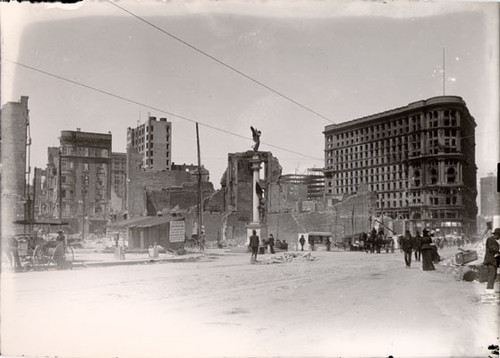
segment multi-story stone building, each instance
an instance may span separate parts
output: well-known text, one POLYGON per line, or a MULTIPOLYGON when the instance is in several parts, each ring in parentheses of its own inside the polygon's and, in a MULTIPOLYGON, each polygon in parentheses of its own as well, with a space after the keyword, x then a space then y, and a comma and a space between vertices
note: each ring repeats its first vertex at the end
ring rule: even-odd
POLYGON ((477 207, 475 148, 474 132, 476 124, 462 98, 455 96, 441 96, 412 103, 403 107, 338 124, 325 126, 325 175, 326 179, 325 194, 329 205, 344 195, 355 193, 360 185, 364 184, 377 195, 377 206, 373 215, 388 215, 395 219, 404 219, 413 231, 425 227, 441 228, 441 232, 459 231, 470 234, 475 234, 477 207))
POLYGON ((14 226, 14 221, 25 220, 25 205, 28 199, 26 189, 27 157, 28 135, 29 120, 28 97, 23 95, 19 102, 8 102, 2 107, 1 114, 1 188, 2 195, 1 200, 1 234, 4 239, 9 235, 22 232, 25 229, 21 226, 14 226))
POLYGON ((158 120, 154 117, 150 116, 145 123, 139 125, 135 128, 127 128, 127 147, 135 148, 142 155, 142 166, 144 169, 163 170, 170 170, 172 164, 171 160, 172 156, 172 134, 171 130, 172 125, 165 117, 158 120))
POLYGON ((48 219, 59 218, 58 184, 59 156, 59 147, 49 147, 47 151, 47 157, 48 159, 46 168, 44 171, 45 176, 43 177, 41 185, 41 190, 36 199, 39 207, 38 218, 48 219))
POLYGON ((117 153, 113 152, 111 155, 111 178, 112 188, 114 193, 118 199, 118 203, 117 207, 113 208, 116 211, 124 211, 126 208, 126 179, 127 157, 126 153, 117 153))
POLYGON ((112 137, 111 133, 106 134, 82 132, 78 129, 77 131, 62 131, 60 139, 61 151, 61 189, 62 219, 70 222, 71 231, 80 231, 84 222, 85 232, 96 233, 104 233, 107 221, 112 188, 111 175, 111 157, 112 137))

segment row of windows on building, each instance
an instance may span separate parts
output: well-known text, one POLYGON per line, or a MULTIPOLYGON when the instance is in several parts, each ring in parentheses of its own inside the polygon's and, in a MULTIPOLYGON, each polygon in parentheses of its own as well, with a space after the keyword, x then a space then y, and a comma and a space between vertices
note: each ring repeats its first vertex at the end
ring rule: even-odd
MULTIPOLYGON (((423 113, 418 115, 398 119, 380 124, 354 130, 348 131, 327 137, 327 142, 333 142, 336 138, 338 145, 346 145, 358 143, 361 141, 367 141, 387 137, 391 137, 406 134, 410 132, 410 127, 413 131, 417 131, 421 129, 425 117, 423 113)), ((436 128, 440 126, 450 127, 454 127, 458 126, 458 113, 454 110, 436 110, 427 112, 427 118, 428 128, 436 128)))
MULTIPOLYGON (((154 163, 154 159, 152 158, 148 159, 145 159, 144 162, 146 165, 153 165, 154 163)), ((170 164, 170 160, 167 159, 166 162, 166 163, 167 168, 170 164)))
MULTIPOLYGON (((90 163, 86 162, 79 162, 75 163, 74 161, 63 159, 62 161, 61 159, 61 164, 62 170, 71 170, 78 169, 85 172, 88 172, 90 168, 90 163)), ((93 163, 97 174, 106 174, 108 171, 108 164, 98 163, 93 163)))
POLYGON ((110 153, 108 149, 92 147, 73 146, 69 145, 62 145, 62 155, 73 156, 96 157, 108 158, 110 153))
MULTIPOLYGON (((62 211, 63 217, 67 217, 75 214, 80 215, 82 214, 82 203, 78 204, 79 209, 76 208, 75 204, 71 203, 62 203, 62 211)), ((89 205, 85 209, 85 214, 91 217, 96 216, 103 215, 105 212, 106 205, 100 204, 86 204, 89 205)), ((55 211, 57 211, 57 207, 56 209, 55 211)))
MULTIPOLYGON (((385 140, 366 142, 362 141, 363 144, 348 146, 343 146, 341 142, 336 144, 332 143, 327 143, 327 149, 336 149, 336 155, 340 155, 373 151, 375 151, 390 147, 397 147, 401 150, 401 145, 406 145, 405 149, 411 149, 408 144, 421 146, 423 142, 431 143, 431 141, 441 138, 452 140, 454 140, 456 144, 460 138, 460 130, 456 129, 449 129, 439 130, 435 129, 429 131, 424 134, 411 134, 404 136, 392 137, 385 140)), ((329 151, 329 156, 333 156, 333 151, 329 151)))

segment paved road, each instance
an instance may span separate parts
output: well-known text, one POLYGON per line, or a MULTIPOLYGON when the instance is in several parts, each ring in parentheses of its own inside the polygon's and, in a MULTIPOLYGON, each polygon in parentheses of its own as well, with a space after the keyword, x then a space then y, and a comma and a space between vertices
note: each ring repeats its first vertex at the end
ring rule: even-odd
POLYGON ((270 255, 261 256, 261 264, 249 265, 249 255, 212 250, 199 261, 86 269, 67 271, 33 272, 5 275, 2 288, 2 354, 20 355, 140 357, 153 356, 377 356, 385 357, 421 356, 488 356, 487 346, 498 341, 498 304, 480 301, 484 284, 457 281, 445 266, 438 266, 435 272, 423 272, 417 265, 405 270, 402 254, 368 254, 360 252, 314 252, 314 262, 299 258, 280 264, 266 264, 270 255))

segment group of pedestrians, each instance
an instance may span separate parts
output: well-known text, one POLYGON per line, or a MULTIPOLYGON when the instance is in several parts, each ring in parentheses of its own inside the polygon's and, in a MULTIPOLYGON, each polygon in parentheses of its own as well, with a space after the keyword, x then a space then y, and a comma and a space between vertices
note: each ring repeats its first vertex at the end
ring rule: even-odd
MULTIPOLYGON (((288 244, 285 240, 281 241, 279 240, 275 240, 273 234, 269 234, 268 240, 263 240, 262 245, 263 247, 268 248, 271 254, 275 254, 275 245, 279 249, 284 250, 288 250, 288 244)), ((249 247, 251 251, 251 263, 255 263, 257 261, 257 257, 259 249, 259 246, 261 246, 261 242, 256 230, 252 230, 252 234, 249 239, 249 247)))
POLYGON ((415 236, 412 236, 409 230, 405 230, 405 234, 402 239, 400 248, 404 254, 406 268, 411 268, 412 256, 414 255, 416 261, 422 261, 422 269, 425 271, 435 270, 434 262, 439 262, 439 257, 436 246, 432 244, 431 232, 427 229, 423 229, 423 236, 419 236, 421 232, 417 231, 415 236))

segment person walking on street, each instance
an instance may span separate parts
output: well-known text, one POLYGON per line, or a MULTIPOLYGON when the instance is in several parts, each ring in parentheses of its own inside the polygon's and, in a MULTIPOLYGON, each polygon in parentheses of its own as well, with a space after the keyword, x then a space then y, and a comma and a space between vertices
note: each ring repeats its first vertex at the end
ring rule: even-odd
POLYGON ((274 248, 274 238, 272 234, 270 234, 268 240, 268 244, 270 248, 270 253, 273 254, 275 253, 274 248))
POLYGON ((331 251, 331 241, 329 237, 327 237, 326 240, 326 249, 327 251, 331 251))
POLYGON ((9 257, 11 265, 12 266, 13 266, 15 271, 21 270, 22 266, 20 259, 19 252, 19 246, 17 238, 15 236, 11 236, 9 242, 9 257))
POLYGON ((485 247, 485 254, 483 263, 486 267, 487 271, 487 292, 494 292, 494 283, 496 279, 497 273, 497 262, 494 256, 500 253, 500 247, 498 241, 500 238, 500 228, 496 228, 493 232, 491 236, 487 239, 485 247))
POLYGON ((260 239, 256 232, 256 230, 252 230, 252 234, 249 239, 250 240, 249 245, 250 248, 252 253, 251 254, 251 262, 252 264, 256 262, 257 262, 257 257, 260 239))
POLYGON ((405 235, 403 239, 403 249, 406 268, 411 268, 412 252, 414 244, 414 241, 411 235, 409 230, 405 230, 405 235))
POLYGON ((301 246, 301 251, 305 251, 304 250, 305 239, 303 235, 302 234, 299 240, 299 242, 301 246))
POLYGON ((414 244, 413 248, 415 257, 415 261, 421 261, 421 252, 422 242, 422 238, 419 231, 417 229, 416 234, 416 235, 414 239, 414 244))
POLYGON ((376 242, 377 238, 377 232, 375 228, 373 228, 370 234, 369 241, 370 239, 370 253, 374 253, 375 249, 376 242))
POLYGON ((422 269, 425 271, 435 270, 435 268, 433 262, 433 257, 434 249, 432 245, 432 240, 427 229, 423 229, 422 245, 421 249, 422 253, 422 269))
POLYGON ((310 249, 311 251, 315 251, 315 244, 314 240, 312 236, 309 236, 308 241, 309 246, 310 244, 310 249))

